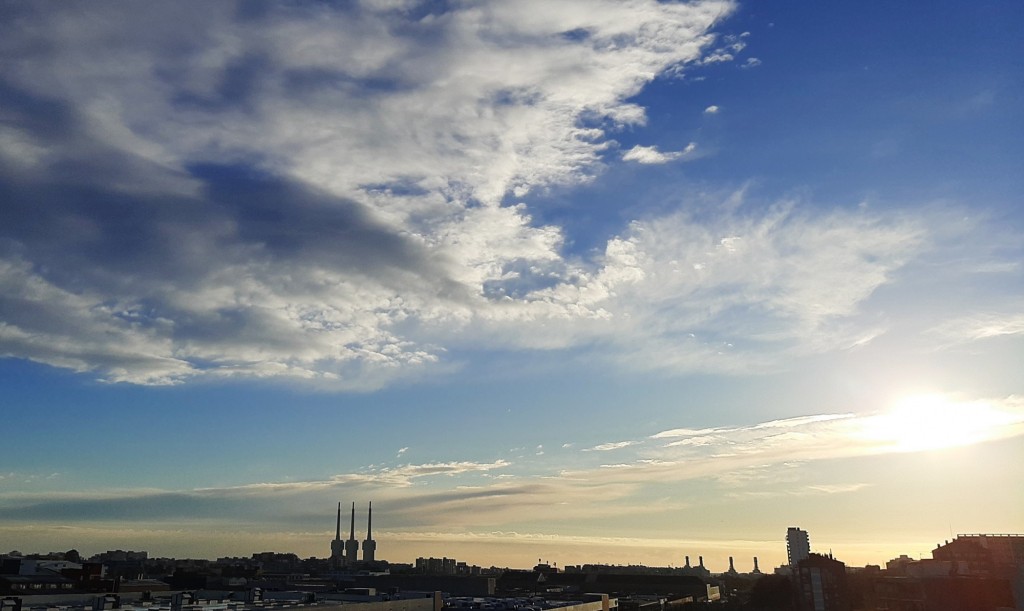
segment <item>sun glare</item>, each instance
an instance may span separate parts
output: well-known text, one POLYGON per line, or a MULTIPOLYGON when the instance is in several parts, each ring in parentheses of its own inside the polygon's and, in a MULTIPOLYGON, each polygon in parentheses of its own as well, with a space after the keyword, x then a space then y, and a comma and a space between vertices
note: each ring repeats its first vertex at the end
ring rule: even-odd
POLYGON ((984 401, 961 402, 944 395, 932 394, 905 397, 896 403, 891 410, 866 419, 865 432, 867 437, 889 451, 908 452, 931 450, 967 445, 1008 436, 1024 422, 1024 418, 1021 414, 999 409, 984 401))

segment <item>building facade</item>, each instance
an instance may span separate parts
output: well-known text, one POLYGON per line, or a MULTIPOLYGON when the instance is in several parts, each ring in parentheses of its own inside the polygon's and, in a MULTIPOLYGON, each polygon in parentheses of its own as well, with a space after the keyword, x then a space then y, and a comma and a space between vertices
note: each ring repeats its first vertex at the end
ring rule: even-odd
POLYGON ((789 566, 795 570, 799 562, 809 556, 810 552, 809 536, 807 531, 801 529, 796 527, 788 527, 786 538, 787 548, 787 555, 789 566))

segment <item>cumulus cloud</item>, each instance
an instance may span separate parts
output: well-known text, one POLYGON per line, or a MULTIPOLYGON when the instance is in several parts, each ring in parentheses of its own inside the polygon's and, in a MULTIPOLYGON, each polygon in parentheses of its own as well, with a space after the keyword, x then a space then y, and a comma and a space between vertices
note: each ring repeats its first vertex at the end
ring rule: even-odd
POLYGON ((715 105, 711 105, 707 107, 706 107, 704 111, 705 114, 717 114, 720 110, 719 106, 715 105))
POLYGON ((713 24, 732 10, 730 1, 691 3, 483 3, 437 12, 427 4, 253 7, 241 4, 197 5, 190 11, 95 4, 86 13, 57 5, 8 7, 2 30, 5 62, 0 90, 7 118, 0 136, 0 155, 19 162, 4 165, 0 190, 7 207, 0 242, 4 299, 0 306, 1 353, 82 371, 97 371, 103 380, 165 385, 197 377, 284 377, 343 387, 371 388, 440 364, 447 350, 440 341, 515 299, 536 280, 526 270, 564 269, 562 228, 534 223, 525 206, 501 206, 504 197, 591 179, 608 144, 604 127, 643 123, 645 110, 628 100, 660 72, 699 60, 713 24))

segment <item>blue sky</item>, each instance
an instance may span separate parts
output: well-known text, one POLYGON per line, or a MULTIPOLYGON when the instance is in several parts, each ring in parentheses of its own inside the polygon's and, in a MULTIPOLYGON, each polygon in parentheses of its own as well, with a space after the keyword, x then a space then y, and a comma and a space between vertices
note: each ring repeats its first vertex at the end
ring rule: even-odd
POLYGON ((5 5, 0 25, 0 369, 6 448, 0 470, 0 542, 21 550, 145 548, 155 555, 216 557, 273 549, 325 557, 335 503, 375 501, 378 555, 396 562, 443 554, 481 564, 528 566, 534 561, 671 564, 702 554, 714 569, 731 555, 780 564, 786 526, 809 529, 813 544, 857 565, 923 552, 953 532, 1019 532, 1024 413, 1019 367, 1024 340, 1022 83, 1019 2, 901 5, 786 2, 448 2, 368 0, 350 3, 5 5))

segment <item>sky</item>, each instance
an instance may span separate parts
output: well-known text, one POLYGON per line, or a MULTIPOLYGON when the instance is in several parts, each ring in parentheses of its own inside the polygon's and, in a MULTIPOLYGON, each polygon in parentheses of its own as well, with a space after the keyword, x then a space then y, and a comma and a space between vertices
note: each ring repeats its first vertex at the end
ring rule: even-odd
POLYGON ((1024 532, 1024 380, 1024 112, 1024 5, 1014 0, 879 2, 576 0, 353 0, 344 2, 1 3, 0 14, 0 551, 146 549, 153 556, 217 558, 272 550, 326 558, 338 502, 357 505, 357 539, 365 537, 366 504, 373 501, 377 556, 395 562, 442 555, 484 566, 530 567, 536 562, 674 565, 702 556, 711 571, 783 564, 787 526, 807 529, 813 548, 860 567, 905 554, 923 557, 955 533, 1024 532))

